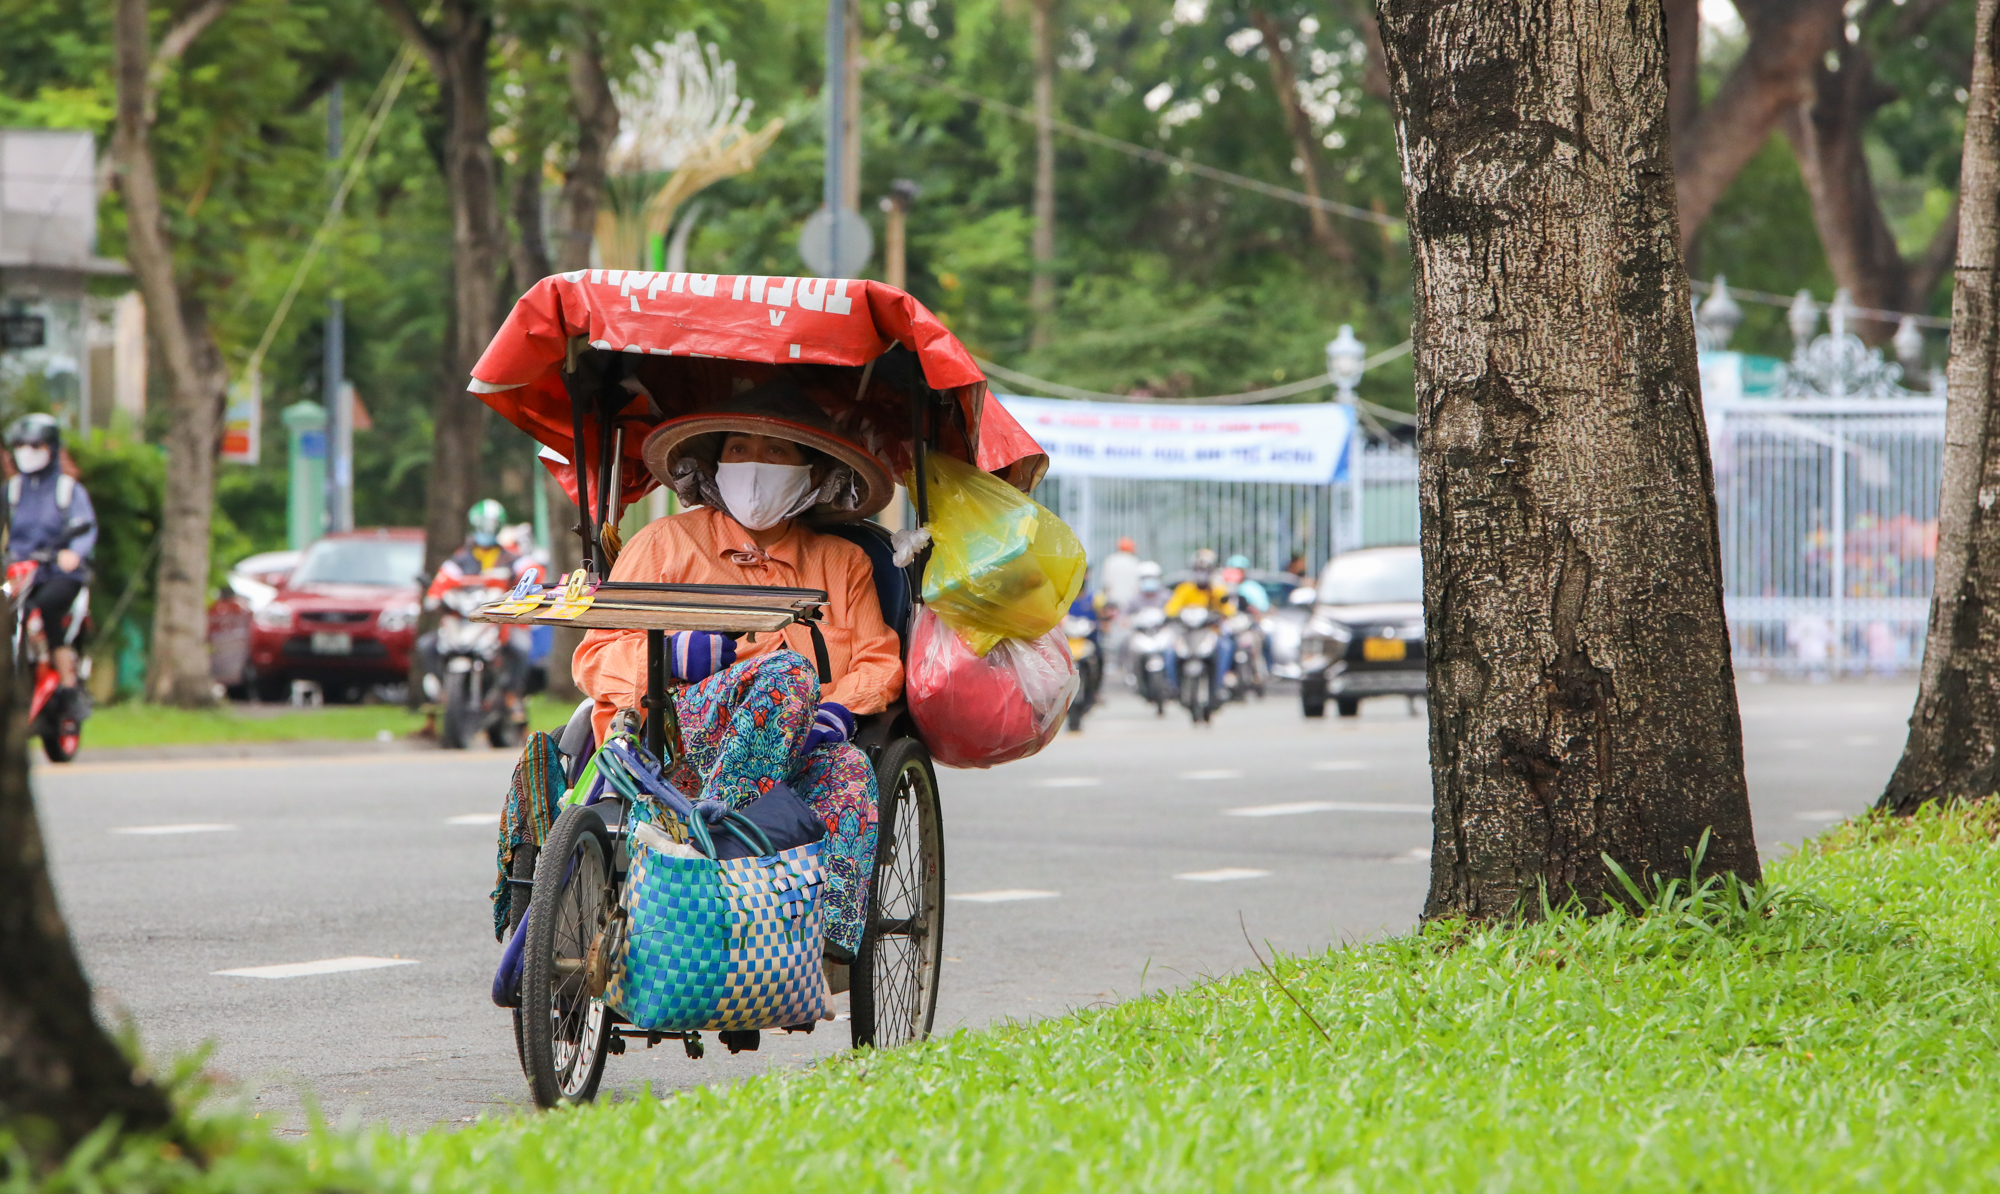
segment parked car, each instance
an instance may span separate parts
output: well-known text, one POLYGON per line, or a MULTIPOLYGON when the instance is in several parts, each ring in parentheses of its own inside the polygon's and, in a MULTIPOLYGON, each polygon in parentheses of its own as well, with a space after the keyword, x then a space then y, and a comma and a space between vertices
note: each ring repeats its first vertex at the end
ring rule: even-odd
POLYGON ((1421 553, 1417 546, 1359 549, 1330 560, 1314 588, 1315 600, 1301 643, 1301 702, 1306 717, 1323 717, 1330 697, 1343 717, 1357 716, 1361 700, 1375 695, 1424 696, 1426 677, 1421 553))
POLYGON ((233 568, 226 589, 209 611, 208 628, 215 678, 235 695, 270 701, 286 699, 294 680, 316 681, 328 700, 356 700, 374 685, 406 682, 420 608, 424 543, 422 530, 379 528, 325 536, 301 554, 290 568, 266 557, 251 557, 233 568))

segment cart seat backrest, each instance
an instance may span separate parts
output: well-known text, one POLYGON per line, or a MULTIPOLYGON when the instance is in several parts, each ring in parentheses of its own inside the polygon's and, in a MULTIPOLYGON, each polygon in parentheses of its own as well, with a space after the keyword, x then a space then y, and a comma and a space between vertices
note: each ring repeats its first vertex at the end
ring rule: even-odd
POLYGON ((907 655, 907 643, 914 603, 915 589, 914 568, 905 569, 894 564, 892 543, 887 529, 874 522, 849 522, 816 526, 815 531, 843 539, 860 547, 869 556, 878 599, 884 620, 898 634, 902 654, 907 655))

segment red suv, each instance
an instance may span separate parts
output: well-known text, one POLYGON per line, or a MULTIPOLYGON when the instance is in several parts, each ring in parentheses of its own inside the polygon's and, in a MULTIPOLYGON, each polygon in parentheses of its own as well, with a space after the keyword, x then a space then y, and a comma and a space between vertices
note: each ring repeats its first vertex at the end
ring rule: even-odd
POLYGON ((268 588, 260 584, 231 585, 210 610, 208 630, 218 682, 266 701, 286 699, 294 680, 317 681, 329 701, 357 700, 373 685, 406 683, 414 643, 423 585, 424 534, 417 529, 381 528, 327 535, 308 548, 293 569, 268 588))

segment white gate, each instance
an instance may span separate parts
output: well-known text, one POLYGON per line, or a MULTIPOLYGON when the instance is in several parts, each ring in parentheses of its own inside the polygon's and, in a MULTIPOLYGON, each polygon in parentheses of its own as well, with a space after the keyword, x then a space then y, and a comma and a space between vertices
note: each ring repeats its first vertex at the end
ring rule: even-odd
POLYGON ((1061 516, 1076 532, 1094 561, 1112 552, 1120 538, 1131 537, 1141 557, 1158 560, 1168 573, 1182 567, 1196 548, 1213 548, 1222 556, 1245 554, 1256 568, 1283 569, 1294 553, 1306 555, 1313 576, 1331 555, 1356 545, 1415 544, 1418 540, 1416 455, 1407 445, 1371 443, 1362 454, 1359 484, 1308 485, 1077 477, 1048 477, 1034 492, 1035 499, 1061 516))
POLYGON ((1912 669, 1920 661, 1933 579, 1944 412, 1942 397, 1747 399, 1712 403, 1708 412, 1716 483, 1727 613, 1737 667, 1746 670, 1821 673, 1888 672, 1912 669))

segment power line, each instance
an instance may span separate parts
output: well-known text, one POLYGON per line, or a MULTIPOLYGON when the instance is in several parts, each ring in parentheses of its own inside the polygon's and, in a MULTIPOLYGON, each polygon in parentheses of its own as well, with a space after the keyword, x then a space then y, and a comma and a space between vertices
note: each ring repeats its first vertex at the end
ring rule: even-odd
MULTIPOLYGON (((1952 324, 1951 318, 1870 308, 1850 307, 1850 313, 1856 317, 1888 323, 1898 323, 1907 317, 1919 326, 1948 330, 1952 324)), ((1796 297, 1761 291, 1743 289, 1730 285, 1727 292, 1733 297, 1764 304, 1788 308, 1796 301, 1796 297)), ((1712 293, 1715 284, 1691 279, 1691 288, 1700 293, 1712 293)))
MULTIPOLYGON (((1405 226, 1402 219, 1377 211, 1322 198, 1169 154, 1157 149, 1118 139, 1059 119, 1052 119, 1050 127, 1071 137, 1165 166, 1176 173, 1184 171, 1229 185, 1304 206, 1398 230, 1405 226)), ((873 62, 870 69, 888 70, 958 98, 1031 124, 1038 123, 1036 116, 1027 110, 981 94, 924 73, 883 62, 873 62)))
MULTIPOLYGON (((1197 404, 1230 405, 1262 403, 1305 393, 1333 384, 1330 377, 1322 375, 1283 385, 1230 395, 1198 397, 1154 397, 1090 391, 1036 377, 974 356, 975 362, 988 373, 1011 383, 1061 397, 1079 400, 1153 404, 1197 404)), ((1362 367, 1364 372, 1409 353, 1413 343, 1407 340, 1401 344, 1368 357, 1362 367)), ((1390 417, 1401 418, 1410 417, 1384 408, 1375 408, 1390 417)))

